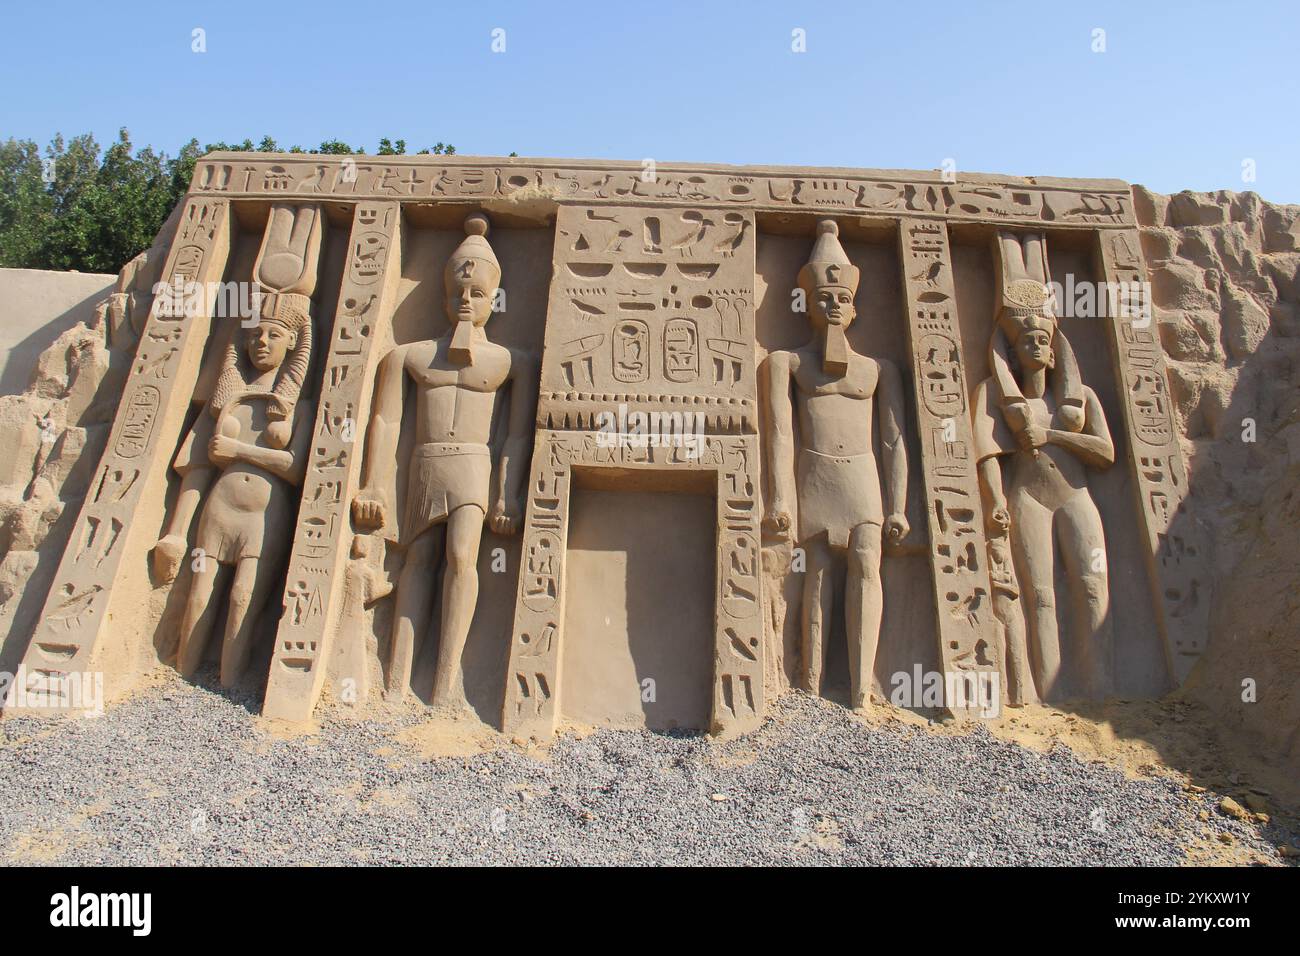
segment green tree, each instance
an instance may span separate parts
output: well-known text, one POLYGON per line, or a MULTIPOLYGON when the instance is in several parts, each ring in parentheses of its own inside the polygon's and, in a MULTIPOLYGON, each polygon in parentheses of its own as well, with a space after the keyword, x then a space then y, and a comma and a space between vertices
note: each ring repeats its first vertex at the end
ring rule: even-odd
MULTIPOLYGON (((104 153, 89 133, 66 141, 58 134, 43 153, 32 140, 9 139, 0 144, 0 266, 112 273, 149 246, 174 206, 187 192, 197 161, 208 152, 277 152, 280 148, 274 138, 264 135, 256 145, 250 138, 238 143, 215 142, 202 147, 192 138, 173 159, 148 147, 134 151, 126 128, 104 153)), ((313 150, 294 145, 288 152, 332 155, 365 154, 337 139, 323 141, 313 150)), ((376 155, 404 155, 406 140, 382 138, 376 155)), ((439 142, 422 154, 454 155, 454 146, 439 142)))

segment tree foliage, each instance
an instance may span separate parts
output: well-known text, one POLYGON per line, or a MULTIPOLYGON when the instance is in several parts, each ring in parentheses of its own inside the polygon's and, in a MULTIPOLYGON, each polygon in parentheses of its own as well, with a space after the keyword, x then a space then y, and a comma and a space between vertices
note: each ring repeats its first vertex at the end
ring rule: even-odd
MULTIPOLYGON (((10 138, 0 144, 0 267, 112 273, 149 246, 174 206, 188 190, 197 159, 211 151, 281 152, 275 140, 266 135, 256 144, 249 138, 240 143, 211 143, 202 147, 193 139, 173 158, 147 147, 134 151, 127 129, 120 129, 117 141, 103 151, 90 133, 66 141, 58 134, 43 153, 33 141, 10 138)), ((294 146, 285 152, 340 155, 366 153, 338 140, 326 140, 313 150, 294 146)), ((376 155, 404 155, 406 141, 382 138, 376 155)), ((453 155, 455 147, 440 142, 419 154, 453 155)))

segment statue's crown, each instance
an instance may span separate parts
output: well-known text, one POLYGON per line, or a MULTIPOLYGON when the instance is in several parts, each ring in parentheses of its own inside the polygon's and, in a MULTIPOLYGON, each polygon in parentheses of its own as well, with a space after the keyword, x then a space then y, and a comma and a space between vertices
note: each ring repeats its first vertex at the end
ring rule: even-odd
POLYGON ((262 295, 260 312, 262 320, 276 323, 295 333, 301 332, 310 322, 310 296, 296 293, 277 293, 263 290, 262 295))
POLYGON ((856 293, 860 275, 859 269, 852 265, 838 238, 838 226, 833 220, 825 219, 818 222, 816 239, 808 261, 799 272, 798 284, 807 293, 811 293, 815 287, 830 285, 844 287, 856 293))
POLYGON ((454 276, 465 277, 479 275, 478 270, 485 269, 489 279, 489 284, 495 287, 500 280, 501 270, 498 260, 486 237, 490 229, 490 223, 487 217, 481 213, 474 213, 467 217, 464 223, 466 237, 460 244, 449 259, 446 267, 446 274, 449 279, 454 276))

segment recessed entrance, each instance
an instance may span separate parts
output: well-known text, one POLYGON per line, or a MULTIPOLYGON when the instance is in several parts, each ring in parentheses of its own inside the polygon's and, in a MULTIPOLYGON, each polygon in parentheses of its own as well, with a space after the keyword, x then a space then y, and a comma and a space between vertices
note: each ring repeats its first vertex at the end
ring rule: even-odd
POLYGON ((561 717, 580 723, 658 729, 708 729, 713 678, 714 596, 716 588, 715 501, 711 494, 617 491, 577 487, 571 498, 562 658, 563 690, 560 701, 561 717))

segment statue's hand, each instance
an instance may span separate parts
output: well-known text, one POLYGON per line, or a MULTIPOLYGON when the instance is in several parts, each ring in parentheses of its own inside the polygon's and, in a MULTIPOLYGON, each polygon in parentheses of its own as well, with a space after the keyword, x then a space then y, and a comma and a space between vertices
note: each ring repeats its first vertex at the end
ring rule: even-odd
POLYGON ((238 456, 239 450, 242 443, 236 439, 220 434, 216 434, 210 439, 208 447, 208 457, 216 465, 224 468, 233 462, 238 456))
POLYGON ((901 513, 895 513, 886 518, 882 529, 884 541, 891 546, 900 545, 910 530, 910 526, 905 516, 901 513))
POLYGON ((1021 449, 1028 451, 1034 450, 1046 444, 1048 440, 1047 431, 1044 427, 1033 421, 1028 421, 1016 435, 1017 441, 1021 449))
POLYGON ((153 564, 155 575, 160 581, 167 583, 174 580, 185 555, 187 546, 186 539, 179 535, 169 534, 158 541, 155 547, 153 555, 153 564))
POLYGON ((775 501, 768 510, 763 523, 765 529, 774 534, 783 537, 788 535, 792 527, 792 519, 787 507, 782 503, 775 501))
POLYGON ((512 503, 508 507, 504 500, 498 500, 492 508, 489 518, 489 526, 494 533, 502 535, 511 535, 522 529, 522 522, 523 508, 516 503, 512 503))
POLYGON ((383 527, 387 522, 386 510, 383 502, 378 494, 370 489, 362 489, 352 503, 352 515, 355 523, 359 529, 367 531, 376 530, 383 527))

